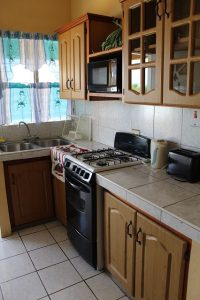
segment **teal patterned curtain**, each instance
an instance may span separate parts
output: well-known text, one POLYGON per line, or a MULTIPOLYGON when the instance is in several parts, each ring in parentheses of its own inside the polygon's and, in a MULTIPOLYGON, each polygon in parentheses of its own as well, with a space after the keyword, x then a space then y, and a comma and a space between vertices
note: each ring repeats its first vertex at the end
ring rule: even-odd
POLYGON ((58 120, 65 119, 67 114, 70 114, 71 107, 69 101, 60 99, 59 90, 59 74, 58 51, 58 43, 56 35, 44 35, 37 33, 26 33, 18 32, 0 31, 0 124, 7 124, 18 123, 19 121, 34 122, 43 122, 53 120, 58 120))

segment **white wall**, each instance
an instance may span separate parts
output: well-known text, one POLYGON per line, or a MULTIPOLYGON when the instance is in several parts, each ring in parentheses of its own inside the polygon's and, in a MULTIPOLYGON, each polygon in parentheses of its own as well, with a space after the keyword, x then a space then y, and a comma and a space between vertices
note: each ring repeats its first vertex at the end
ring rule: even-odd
MULTIPOLYGON (((191 148, 200 152, 200 127, 192 127, 191 124, 193 109, 152 106, 124 104, 119 101, 101 101, 97 102, 79 101, 75 101, 76 114, 84 113, 93 115, 92 127, 93 126, 92 132, 94 140, 100 142, 113 146, 115 131, 125 131, 130 132, 132 128, 139 129, 142 135, 158 139, 165 139, 186 148, 191 148)), ((198 110, 198 116, 200 116, 200 110, 198 110)))

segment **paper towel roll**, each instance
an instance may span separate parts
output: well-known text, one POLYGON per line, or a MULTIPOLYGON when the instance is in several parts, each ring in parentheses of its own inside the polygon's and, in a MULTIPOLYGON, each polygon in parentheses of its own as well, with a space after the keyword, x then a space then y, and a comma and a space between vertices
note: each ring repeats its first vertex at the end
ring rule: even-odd
POLYGON ((153 168, 158 169, 162 168, 163 167, 167 164, 168 152, 168 142, 164 140, 157 140, 153 139, 151 142, 151 164, 153 168))

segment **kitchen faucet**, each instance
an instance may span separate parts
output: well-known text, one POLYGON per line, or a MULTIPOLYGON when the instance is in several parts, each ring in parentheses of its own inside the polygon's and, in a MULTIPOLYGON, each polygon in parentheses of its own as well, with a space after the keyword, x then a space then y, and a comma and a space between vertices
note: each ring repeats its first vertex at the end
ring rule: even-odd
POLYGON ((31 140, 32 137, 30 133, 30 129, 28 125, 26 125, 28 124, 22 121, 20 121, 18 125, 20 128, 21 125, 25 125, 25 126, 27 130, 27 140, 31 140))

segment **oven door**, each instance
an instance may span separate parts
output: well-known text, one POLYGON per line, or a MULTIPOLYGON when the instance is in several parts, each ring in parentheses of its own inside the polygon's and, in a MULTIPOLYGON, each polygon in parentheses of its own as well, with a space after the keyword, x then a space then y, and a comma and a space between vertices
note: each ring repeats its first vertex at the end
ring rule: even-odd
POLYGON ((66 187, 67 209, 67 220, 70 225, 80 234, 87 239, 91 241, 95 239, 95 235, 93 223, 94 223, 96 214, 95 211, 95 201, 94 196, 92 192, 92 186, 89 185, 82 182, 78 179, 74 177, 66 172, 65 179, 66 187))

